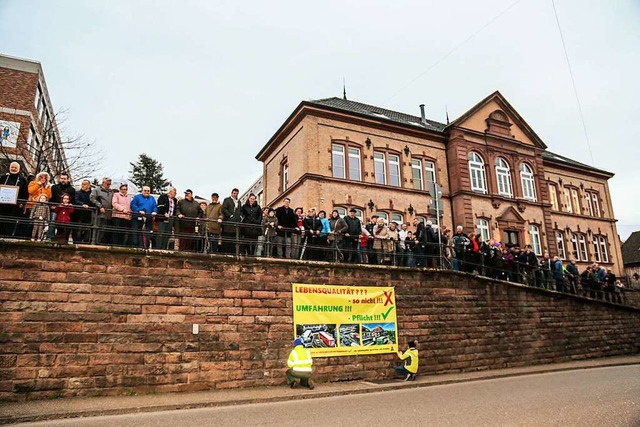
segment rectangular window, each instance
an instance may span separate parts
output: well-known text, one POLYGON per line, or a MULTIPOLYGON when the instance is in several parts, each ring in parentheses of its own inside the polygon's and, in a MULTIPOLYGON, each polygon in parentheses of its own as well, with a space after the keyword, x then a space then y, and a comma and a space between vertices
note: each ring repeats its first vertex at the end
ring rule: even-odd
POLYGON ((344 146, 337 144, 332 144, 332 169, 334 178, 346 178, 345 173, 345 157, 344 146))
POLYGON ((561 231, 556 231, 556 238, 558 250, 558 257, 563 260, 566 259, 566 254, 564 238, 564 233, 561 231))
POLYGON ((489 224, 487 220, 483 219, 478 219, 476 225, 477 232, 481 235, 484 242, 488 242, 490 239, 490 235, 489 224))
MULTIPOLYGON (((40 84, 38 84, 37 87, 35 96, 34 101, 34 106, 36 110, 38 110, 41 100, 42 96, 42 92, 40 84)), ((41 112, 38 112, 38 116, 40 113, 41 112)))
POLYGON ((597 193, 593 193, 591 194, 593 209, 593 215, 599 217, 601 216, 601 214, 599 202, 599 197, 597 193))
POLYGON ((395 186, 400 186, 400 163, 399 156, 391 154, 389 156, 389 173, 390 185, 395 186))
POLYGON ((595 261, 598 262, 602 262, 601 253, 600 251, 599 240, 597 236, 594 236, 593 239, 594 253, 595 261))
POLYGON ((399 225, 403 223, 403 216, 400 214, 392 214, 391 217, 392 222, 396 222, 399 225))
POLYGON ((351 147, 348 149, 349 163, 349 179, 354 180, 361 181, 361 172, 360 161, 361 163, 360 149, 351 147))
POLYGON ((423 183, 423 178, 421 160, 419 159, 412 159, 412 170, 413 188, 419 190, 424 190, 423 183))
POLYGON ((560 211, 559 207, 557 191, 557 187, 552 184, 548 185, 549 189, 550 201, 552 205, 552 210, 556 211, 560 211))
POLYGON ((384 153, 374 152, 374 168, 375 182, 378 184, 386 184, 386 174, 385 155, 384 153))
POLYGON ((580 256, 580 259, 584 261, 588 261, 588 256, 587 249, 586 240, 584 235, 579 235, 580 256))
POLYGON ((282 180, 281 186, 282 190, 282 192, 286 191, 288 187, 288 163, 286 162, 282 164, 281 176, 282 180))
POLYGON ((576 234, 572 232, 571 239, 573 252, 572 254, 574 258, 578 261, 580 261, 580 256, 578 244, 578 238, 576 234))
POLYGON ((570 188, 571 193, 571 197, 573 206, 573 212, 578 214, 582 214, 579 197, 578 190, 574 188, 570 188))
POLYGON ((542 249, 540 236, 540 232, 538 226, 534 225, 530 225, 529 228, 529 233, 530 231, 532 249, 536 255, 541 256, 542 254, 542 249))
POLYGON ((31 157, 32 156, 33 156, 33 145, 35 135, 35 131, 32 125, 31 125, 29 129, 29 131, 27 141, 27 151, 31 157))
POLYGON ((425 178, 427 183, 436 183, 436 176, 435 165, 433 162, 425 160, 424 163, 425 174, 425 178))
POLYGON ((564 188, 564 200, 566 211, 566 212, 571 213, 573 213, 572 204, 570 195, 570 191, 568 188, 564 188))
POLYGON ((602 236, 599 238, 600 242, 601 252, 601 256, 602 262, 607 263, 609 262, 608 254, 607 243, 606 237, 602 236))

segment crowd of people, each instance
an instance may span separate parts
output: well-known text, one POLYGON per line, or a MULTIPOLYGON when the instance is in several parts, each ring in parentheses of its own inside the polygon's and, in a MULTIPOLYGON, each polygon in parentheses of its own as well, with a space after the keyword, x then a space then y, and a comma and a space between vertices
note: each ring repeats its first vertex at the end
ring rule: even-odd
POLYGON ((356 216, 357 211, 352 208, 344 217, 335 209, 328 215, 324 210, 292 208, 290 199, 286 197, 280 207, 261 207, 252 193, 243 204, 239 199, 239 189, 234 189, 221 203, 219 193, 212 193, 210 203, 195 201, 192 190, 187 189, 182 198, 177 198, 177 190, 172 187, 155 199, 148 186, 143 186, 139 194, 129 195, 127 183, 121 183, 117 189, 112 188, 112 180, 107 176, 93 189, 89 180, 83 180, 79 189, 71 185, 69 174, 61 173, 56 184, 51 185, 49 175, 44 171, 25 180, 20 173, 20 164, 12 162, 8 174, 0 178, 0 184, 19 187, 16 205, 0 205, 0 235, 61 242, 88 243, 130 247, 210 253, 225 253, 249 256, 415 267, 446 268, 563 292, 622 303, 625 288, 611 271, 595 264, 580 272, 574 260, 565 265, 558 257, 550 258, 547 252, 539 259, 529 244, 522 249, 491 240, 485 242, 480 233, 465 234, 462 226, 458 226, 455 233, 447 229, 441 229, 430 221, 423 222, 414 217, 413 224, 388 222, 374 214, 364 221, 356 216))

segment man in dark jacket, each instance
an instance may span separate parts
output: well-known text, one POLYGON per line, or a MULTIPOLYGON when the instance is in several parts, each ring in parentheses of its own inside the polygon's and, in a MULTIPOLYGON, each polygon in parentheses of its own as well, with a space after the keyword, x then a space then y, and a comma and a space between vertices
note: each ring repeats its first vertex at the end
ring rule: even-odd
POLYGON ((238 188, 234 188, 231 193, 231 196, 225 198, 222 204, 222 212, 224 217, 223 232, 223 242, 222 246, 225 253, 235 253, 236 243, 236 234, 238 231, 238 237, 240 232, 239 225, 242 220, 242 206, 238 198, 239 192, 238 188))
POLYGON ((310 208, 306 217, 303 222, 305 233, 305 241, 304 245, 305 251, 303 259, 316 260, 320 260, 321 250, 319 247, 320 233, 323 227, 319 217, 316 214, 315 208, 310 208))
POLYGON ((465 264, 465 260, 467 255, 466 253, 469 249, 471 242, 469 238, 463 231, 463 227, 459 225, 456 229, 456 232, 452 238, 453 242, 454 250, 456 255, 456 259, 454 265, 454 270, 465 271, 467 270, 467 265, 465 264))
POLYGON ((572 258, 570 262, 566 267, 566 274, 570 292, 577 295, 577 291, 579 276, 579 272, 578 268, 576 264, 576 260, 572 258))
POLYGON ((14 186, 18 187, 17 204, 0 204, 0 217, 7 217, 0 219, 0 235, 7 236, 13 236, 17 231, 17 222, 23 215, 24 205, 25 201, 28 197, 27 180, 20 175, 20 164, 17 162, 11 162, 9 168, 9 172, 0 178, 0 184, 10 186, 14 186))
POLYGON ((290 207, 290 198, 285 198, 283 202, 283 206, 278 207, 275 211, 275 215, 278 220, 277 233, 276 238, 277 256, 280 258, 284 257, 288 259, 291 258, 291 235, 297 226, 297 217, 294 211, 290 207), (284 247, 284 254, 283 251, 283 245, 284 247))
MULTIPOLYGON (((61 203, 63 194, 69 194, 71 202, 75 200, 75 189, 70 182, 70 177, 68 173, 62 172, 58 178, 58 183, 53 185, 51 189, 52 196, 49 202, 53 205, 61 203)), ((55 221, 58 214, 51 208, 51 221, 48 229, 47 236, 47 240, 53 240, 55 236, 55 221)))
POLYGON ((80 224, 77 229, 72 230, 75 243, 89 243, 91 239, 91 229, 92 213, 94 206, 90 199, 91 193, 91 184, 89 180, 86 179, 82 181, 80 190, 75 192, 74 200, 75 210, 72 216, 72 221, 77 222, 80 224))
POLYGON ((111 189, 112 180, 108 177, 104 177, 101 186, 93 189, 91 195, 91 201, 98 209, 98 225, 99 229, 97 234, 96 243, 109 245, 111 242, 111 231, 105 231, 106 228, 111 226, 112 210, 112 201, 115 190, 111 189))
POLYGON ((158 206, 158 214, 156 217, 156 222, 158 226, 158 235, 156 238, 156 247, 159 249, 168 249, 169 238, 173 229, 175 218, 177 214, 177 201, 176 196, 177 190, 173 187, 169 187, 167 193, 160 195, 157 201, 158 206))
POLYGON ((344 247, 347 252, 345 256, 346 261, 356 263, 360 261, 358 254, 360 239, 362 232, 362 225, 359 219, 355 216, 356 212, 355 208, 351 208, 348 215, 343 219, 347 225, 347 229, 344 234, 344 247))
POLYGON ((185 198, 179 201, 176 208, 176 215, 178 219, 179 247, 181 251, 195 251, 195 224, 200 212, 200 207, 198 202, 194 200, 192 190, 188 189, 185 192, 185 198))

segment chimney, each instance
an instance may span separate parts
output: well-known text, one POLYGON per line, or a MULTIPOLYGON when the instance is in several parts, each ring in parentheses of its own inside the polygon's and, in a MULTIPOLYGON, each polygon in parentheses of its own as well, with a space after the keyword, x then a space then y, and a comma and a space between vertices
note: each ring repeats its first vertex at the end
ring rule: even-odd
POLYGON ((426 125, 427 124, 426 120, 425 111, 425 106, 424 104, 420 104, 421 116, 421 120, 422 124, 426 125))

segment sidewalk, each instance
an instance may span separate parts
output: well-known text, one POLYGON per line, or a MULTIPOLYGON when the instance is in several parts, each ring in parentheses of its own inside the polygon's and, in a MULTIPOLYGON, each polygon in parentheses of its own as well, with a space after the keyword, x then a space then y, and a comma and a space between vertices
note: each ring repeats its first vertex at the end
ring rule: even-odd
POLYGON ((320 384, 312 391, 299 388, 291 389, 285 386, 227 390, 215 390, 203 392, 171 394, 158 394, 129 396, 82 398, 64 398, 52 400, 0 403, 0 424, 38 421, 55 419, 117 414, 196 408, 285 401, 351 394, 362 394, 408 388, 414 388, 525 375, 571 370, 636 364, 640 364, 640 355, 581 361, 484 371, 426 376, 418 376, 414 382, 395 381, 373 382, 360 381, 320 384))

